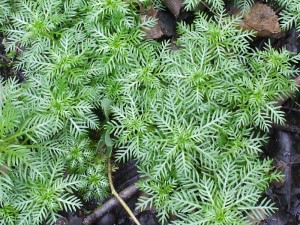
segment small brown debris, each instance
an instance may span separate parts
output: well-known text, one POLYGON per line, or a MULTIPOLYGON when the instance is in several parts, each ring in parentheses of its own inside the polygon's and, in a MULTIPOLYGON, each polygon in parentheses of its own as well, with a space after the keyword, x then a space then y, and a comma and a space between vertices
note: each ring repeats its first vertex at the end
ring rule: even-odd
POLYGON ((174 16, 170 13, 169 12, 159 11, 153 7, 149 7, 145 13, 141 17, 141 21, 144 22, 151 18, 151 17, 156 19, 156 23, 153 27, 144 29, 146 33, 146 39, 158 39, 162 37, 163 36, 168 37, 175 36, 176 34, 176 20, 174 16))
POLYGON ((265 37, 270 37, 277 38, 282 37, 283 33, 280 28, 278 18, 272 8, 265 4, 257 3, 255 3, 251 8, 249 12, 244 15, 244 19, 241 23, 241 27, 248 30, 252 30, 256 31, 256 35, 258 36, 265 37))
POLYGON ((184 3, 183 5, 183 0, 164 0, 164 2, 166 6, 175 17, 179 17, 177 16, 180 14, 182 7, 183 9, 184 3))
MULTIPOLYGON (((120 205, 120 202, 115 198, 117 197, 112 197, 106 202, 98 208, 97 208, 89 215, 83 220, 82 225, 90 225, 103 216, 108 212, 114 208, 120 205)), ((132 197, 139 192, 139 191, 136 185, 131 185, 119 193, 120 197, 126 201, 130 199, 132 197)))
MULTIPOLYGON (((157 39, 163 36, 163 32, 157 20, 155 26, 150 28, 145 29, 146 35, 146 39, 157 39)), ((141 21, 144 22, 151 18, 152 17, 157 19, 157 16, 158 10, 153 7, 149 7, 146 13, 147 14, 141 15, 141 21)))

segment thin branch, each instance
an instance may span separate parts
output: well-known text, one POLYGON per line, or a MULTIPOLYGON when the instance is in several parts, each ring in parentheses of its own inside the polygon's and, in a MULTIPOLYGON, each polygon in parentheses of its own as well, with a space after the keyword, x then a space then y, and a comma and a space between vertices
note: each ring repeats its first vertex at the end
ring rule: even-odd
POLYGON ((0 58, 1 58, 6 61, 10 63, 13 61, 9 59, 9 58, 2 54, 0 54, 0 58))
POLYGON ((201 5, 202 3, 208 10, 209 8, 209 12, 210 11, 215 15, 216 15, 213 11, 210 6, 205 3, 205 2, 201 0, 200 3, 201 1, 201 5))
MULTIPOLYGON (((107 213, 109 211, 116 207, 120 204, 116 197, 112 197, 100 207, 94 210, 95 211, 84 219, 82 224, 85 225, 90 225, 92 224, 107 213)), ((122 199, 127 200, 131 198, 133 196, 139 191, 135 184, 130 186, 121 191, 119 195, 122 199)))
POLYGON ((117 200, 118 200, 125 210, 137 225, 141 225, 140 223, 135 216, 131 210, 128 206, 120 196, 115 189, 113 184, 112 175, 111 161, 109 158, 108 163, 108 174, 110 186, 112 194, 114 195, 117 200))

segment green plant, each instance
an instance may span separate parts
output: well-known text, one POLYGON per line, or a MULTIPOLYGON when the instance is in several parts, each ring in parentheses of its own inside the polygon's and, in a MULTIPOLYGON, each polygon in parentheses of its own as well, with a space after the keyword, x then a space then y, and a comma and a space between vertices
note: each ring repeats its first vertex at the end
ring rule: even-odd
POLYGON ((3 224, 38 224, 42 221, 46 220, 54 221, 56 213, 59 209, 64 209, 73 210, 81 205, 79 199, 71 194, 71 190, 77 190, 80 181, 76 176, 72 175, 63 178, 63 174, 65 169, 63 156, 54 150, 60 146, 53 145, 53 141, 49 139, 59 130, 52 126, 56 123, 54 118, 48 115, 43 115, 38 111, 42 108, 36 106, 34 108, 26 99, 26 88, 18 84, 13 80, 9 80, 0 85, 1 92, 0 103, 0 119, 1 123, 0 134, 1 175, 0 185, 1 203, 0 214, 2 218, 3 224))
POLYGON ((61 138, 61 144, 66 148, 67 152, 65 159, 67 160, 68 170, 73 174, 78 174, 80 181, 79 190, 84 200, 90 200, 93 198, 102 198, 108 195, 109 184, 107 180, 107 159, 106 154, 100 151, 96 151, 95 145, 86 137, 76 138, 72 135, 65 138, 61 138))
POLYGON ((207 0, 203 1, 193 0, 184 0, 184 4, 186 9, 188 10, 192 10, 196 8, 199 4, 204 4, 209 7, 211 11, 217 12, 222 11, 224 8, 224 1, 222 0, 207 0))
POLYGON ((145 177, 140 183, 140 188, 151 196, 143 197, 139 206, 143 209, 150 205, 155 206, 162 223, 166 223, 171 213, 177 218, 172 224, 250 224, 250 219, 259 221, 263 215, 268 215, 275 210, 271 202, 266 199, 258 200, 270 181, 282 178, 278 173, 272 173, 272 160, 259 161, 260 147, 266 140, 265 136, 255 133, 255 129, 267 131, 273 122, 281 124, 284 122, 283 114, 274 102, 282 95, 295 90, 295 86, 290 79, 296 71, 291 64, 300 57, 291 58, 287 50, 275 51, 269 45, 262 51, 250 51, 248 41, 253 37, 251 33, 242 31, 236 28, 240 20, 221 15, 209 19, 204 13, 198 13, 193 25, 179 24, 178 30, 181 35, 176 44, 182 48, 173 52, 166 44, 155 54, 149 55, 145 64, 142 63, 144 70, 139 69, 140 65, 132 67, 129 78, 121 79, 123 88, 123 102, 112 108, 114 119, 108 127, 116 138, 116 143, 119 150, 116 155, 119 161, 137 157, 140 170, 145 177))
POLYGON ((296 27, 297 31, 300 31, 300 14, 299 16, 300 8, 300 2, 296 0, 291 1, 287 2, 282 0, 277 0, 278 4, 283 8, 282 12, 280 14, 281 18, 280 19, 281 26, 286 30, 287 30, 293 27, 293 26, 296 27))
MULTIPOLYGON (((16 53, 17 60, 14 64, 14 70, 23 70, 26 75, 26 82, 20 85, 13 78, 0 82, 0 213, 2 224, 29 224, 54 223, 60 210, 74 210, 82 205, 78 197, 87 200, 106 197, 108 185, 106 174, 107 155, 111 155, 112 143, 109 133, 114 137, 114 145, 118 148, 115 157, 120 161, 137 158, 140 172, 146 177, 138 185, 150 196, 142 199, 140 205, 142 209, 150 204, 156 208, 161 221, 165 223, 172 214, 178 219, 173 224, 238 224, 247 224, 250 219, 258 220, 274 211, 273 204, 266 199, 258 200, 270 181, 280 179, 281 175, 273 171, 271 159, 259 160, 260 148, 267 138, 258 131, 268 131, 272 122, 283 124, 283 114, 275 104, 277 99, 294 91, 296 87, 291 79, 297 71, 292 65, 300 56, 293 56, 286 50, 275 51, 269 45, 262 51, 250 49, 249 44, 253 34, 237 29, 238 19, 221 14, 223 1, 208 1, 217 16, 213 18, 200 12, 192 25, 180 23, 178 29, 180 36, 176 44, 181 47, 176 52, 170 49, 169 43, 162 44, 144 39, 144 30, 155 23, 151 18, 142 24, 137 10, 138 1, 84 0, 16 0, 5 1, 0 11, 5 11, 0 18, 1 30, 6 35, 5 44, 7 52, 16 53), (101 139, 98 143, 89 137, 89 132, 100 132, 101 139), (101 109, 105 117, 104 121, 100 121, 94 111, 101 109)), ((197 1, 184 1, 190 10, 196 6, 197 1)))
POLYGON ((0 189, 1 201, 0 216, 4 224, 40 224, 44 222, 54 223, 60 210, 73 211, 82 205, 79 196, 86 200, 93 198, 104 198, 107 194, 108 184, 105 153, 96 150, 97 142, 89 140, 88 133, 100 129, 100 124, 94 110, 101 107, 100 88, 95 72, 94 62, 91 58, 96 45, 93 39, 89 38, 92 34, 84 29, 81 15, 87 16, 88 7, 85 1, 19 1, 7 1, 13 10, 12 14, 7 17, 7 22, 0 28, 6 35, 5 45, 8 52, 17 52, 18 61, 14 63, 14 70, 23 70, 26 75, 26 84, 18 84, 13 80, 1 81, 0 118, 1 123, 0 136, 1 145, 0 149, 1 175, 0 189))
POLYGON ((59 210, 74 211, 81 206, 80 199, 74 195, 73 191, 78 189, 78 187, 81 181, 74 175, 69 175, 64 178, 65 169, 62 157, 55 159, 46 155, 46 157, 41 154, 40 158, 40 164, 38 167, 39 174, 35 171, 26 171, 27 173, 21 170, 13 176, 15 190, 11 193, 9 193, 10 198, 4 203, 13 206, 18 212, 14 224, 38 224, 45 220, 49 223, 54 223, 59 216, 57 213, 59 210))
POLYGON ((40 224, 45 221, 53 223, 58 216, 57 212, 61 210, 74 210, 81 205, 77 194, 85 200, 105 197, 109 186, 107 176, 107 156, 103 149, 103 142, 110 154, 112 146, 108 132, 101 134, 101 144, 89 138, 89 132, 98 132, 106 122, 100 123, 95 112, 102 109, 108 121, 109 105, 105 106, 104 93, 109 93, 112 100, 117 100, 116 89, 108 85, 117 73, 122 68, 128 68, 145 53, 143 49, 150 44, 141 44, 143 37, 142 26, 153 24, 152 19, 141 25, 139 16, 134 11, 136 1, 115 1, 77 0, 73 1, 57 0, 19 0, 3 2, 0 9, 2 13, 0 18, 1 30, 5 35, 4 43, 7 53, 16 53, 17 61, 12 62, 14 71, 22 70, 26 75, 26 84, 21 85, 9 79, 1 83, 2 92, 0 104, 2 126, 0 134, 1 171, 0 196, 0 209, 1 221, 6 224, 40 224), (51 170, 53 165, 57 166, 57 170, 51 170), (25 203, 32 200, 33 204, 25 203))
POLYGON ((5 23, 7 18, 9 15, 10 9, 9 0, 4 0, 1 2, 0 9, 0 25, 4 24, 5 23))

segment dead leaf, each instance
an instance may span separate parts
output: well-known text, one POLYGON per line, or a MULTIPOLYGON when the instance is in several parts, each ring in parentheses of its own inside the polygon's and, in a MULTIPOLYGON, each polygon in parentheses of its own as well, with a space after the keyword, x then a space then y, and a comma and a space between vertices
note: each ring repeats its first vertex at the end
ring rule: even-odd
MULTIPOLYGON (((144 29, 144 30, 146 33, 146 39, 157 39, 163 36, 163 32, 157 20, 154 27, 144 29)), ((142 23, 146 21, 152 17, 158 19, 157 14, 158 14, 158 10, 153 7, 149 7, 146 12, 145 14, 141 15, 141 21, 142 23)))
POLYGON ((169 12, 160 11, 152 7, 149 7, 141 16, 141 22, 144 22, 150 19, 151 17, 156 19, 156 22, 154 26, 150 28, 143 28, 146 33, 146 39, 158 39, 162 37, 163 36, 167 37, 171 37, 176 35, 176 20, 174 16, 169 12))
POLYGON ((158 22, 161 29, 163 33, 163 35, 168 37, 175 36, 176 34, 176 20, 174 16, 170 13, 169 12, 159 11, 157 15, 158 19, 158 22))
POLYGON ((164 2, 166 6, 175 17, 179 17, 177 16, 180 14, 182 7, 183 9, 184 3, 183 5, 183 0, 164 0, 164 2))
POLYGON ((241 23, 241 27, 248 30, 252 30, 256 31, 256 35, 258 36, 265 37, 270 37, 277 38, 282 37, 283 33, 280 28, 278 18, 272 8, 265 4, 257 3, 255 3, 251 8, 249 12, 245 14, 242 22, 241 23))

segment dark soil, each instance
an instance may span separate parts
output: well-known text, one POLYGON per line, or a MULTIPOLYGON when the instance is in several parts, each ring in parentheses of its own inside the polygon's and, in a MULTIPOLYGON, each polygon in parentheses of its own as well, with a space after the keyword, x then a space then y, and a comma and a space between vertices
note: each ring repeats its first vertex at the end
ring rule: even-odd
POLYGON ((281 182, 272 184, 267 192, 268 197, 274 201, 276 207, 279 209, 278 212, 267 218, 260 224, 263 225, 269 224, 272 225, 296 225, 300 223, 300 184, 299 180, 300 172, 300 133, 296 130, 287 130, 291 126, 300 127, 300 113, 297 99, 294 100, 290 100, 284 108, 286 112, 287 121, 285 126, 281 129, 275 127, 270 133, 270 140, 265 150, 266 154, 273 158, 276 168, 284 173, 284 180, 281 182))
POLYGON ((16 59, 16 54, 13 58, 9 58, 8 54, 6 53, 5 48, 3 44, 4 40, 3 34, 0 33, 0 78, 4 79, 4 80, 10 77, 13 77, 18 80, 19 83, 21 83, 25 81, 25 73, 22 71, 18 71, 14 70, 13 66, 16 59))

